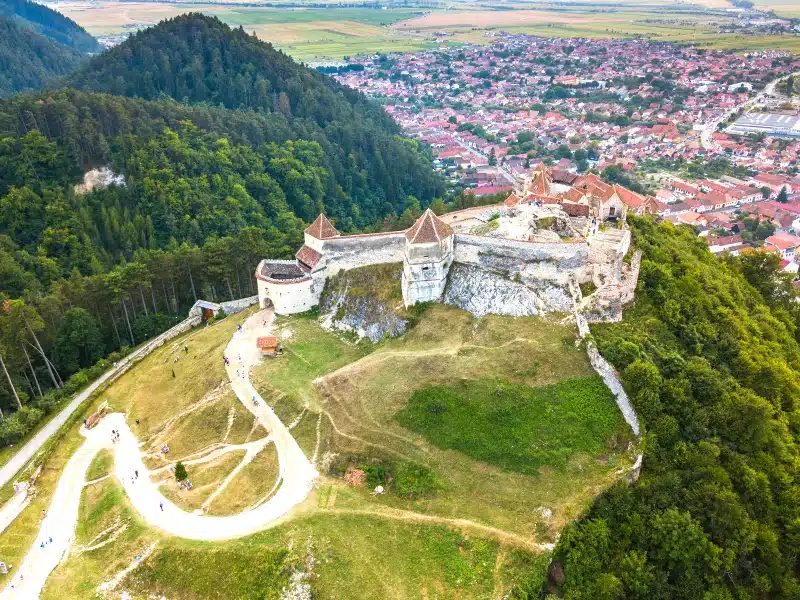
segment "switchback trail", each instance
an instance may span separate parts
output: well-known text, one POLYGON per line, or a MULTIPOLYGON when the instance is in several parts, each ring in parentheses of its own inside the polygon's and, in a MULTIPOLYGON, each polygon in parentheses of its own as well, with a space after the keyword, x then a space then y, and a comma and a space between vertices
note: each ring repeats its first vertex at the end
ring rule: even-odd
POLYGON ((132 505, 146 523, 171 535, 196 540, 222 540, 245 536, 278 524, 292 509, 306 499, 317 476, 316 471, 286 427, 260 397, 246 376, 248 369, 259 358, 254 339, 268 331, 273 316, 262 311, 250 317, 241 331, 236 333, 225 350, 231 361, 228 371, 233 389, 242 403, 250 410, 269 433, 278 453, 280 488, 267 501, 250 510, 235 515, 219 517, 187 513, 162 495, 143 462, 139 444, 121 413, 113 413, 104 418, 94 429, 80 431, 87 439, 71 458, 64 469, 36 541, 0 596, 0 600, 32 600, 38 598, 50 574, 60 562, 72 543, 77 523, 81 493, 86 482, 86 473, 95 455, 104 447, 114 451, 115 474, 123 486, 132 505), (244 368, 245 377, 238 377, 233 362, 244 368), (119 431, 119 440, 113 444, 111 430, 119 431), (142 476, 137 479, 133 476, 136 471, 142 476), (257 406, 252 403, 253 398, 259 401, 257 406), (266 328, 257 324, 266 322, 266 328))

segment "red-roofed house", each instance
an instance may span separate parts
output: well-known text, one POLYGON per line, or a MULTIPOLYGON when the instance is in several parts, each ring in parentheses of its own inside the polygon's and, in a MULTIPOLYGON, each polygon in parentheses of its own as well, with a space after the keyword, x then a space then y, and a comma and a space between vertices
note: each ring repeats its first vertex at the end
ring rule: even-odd
POLYGON ((787 233, 777 233, 765 239, 765 246, 772 247, 776 249, 780 253, 782 258, 790 261, 794 261, 796 256, 800 255, 800 253, 796 251, 800 245, 800 237, 795 236, 787 233))

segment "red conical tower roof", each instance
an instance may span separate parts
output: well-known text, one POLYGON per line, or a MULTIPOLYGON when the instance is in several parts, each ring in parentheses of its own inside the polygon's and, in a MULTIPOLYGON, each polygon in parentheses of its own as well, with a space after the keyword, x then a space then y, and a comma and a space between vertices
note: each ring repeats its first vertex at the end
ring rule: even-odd
POLYGON ((330 222, 325 215, 321 213, 313 223, 309 227, 304 230, 304 232, 316 238, 321 240, 338 237, 340 234, 330 222))
POLYGON ((412 227, 407 230, 405 234, 407 240, 411 243, 425 244, 438 242, 445 238, 453 235, 453 229, 447 224, 436 216, 431 209, 427 209, 419 218, 412 227))

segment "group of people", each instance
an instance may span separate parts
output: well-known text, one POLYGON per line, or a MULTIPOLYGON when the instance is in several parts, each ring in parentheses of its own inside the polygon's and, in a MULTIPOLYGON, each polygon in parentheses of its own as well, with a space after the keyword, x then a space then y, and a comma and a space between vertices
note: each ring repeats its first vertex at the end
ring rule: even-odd
POLYGON ((111 433, 112 443, 114 443, 118 442, 120 438, 119 431, 115 430, 112 430, 111 433))
MULTIPOLYGON (((237 361, 240 366, 238 367, 236 372, 237 374, 237 378, 245 379, 246 371, 245 367, 243 366, 243 362, 241 353, 237 353, 237 361)), ((229 358, 225 355, 223 355, 223 361, 226 366, 230 366, 231 362, 229 358)))

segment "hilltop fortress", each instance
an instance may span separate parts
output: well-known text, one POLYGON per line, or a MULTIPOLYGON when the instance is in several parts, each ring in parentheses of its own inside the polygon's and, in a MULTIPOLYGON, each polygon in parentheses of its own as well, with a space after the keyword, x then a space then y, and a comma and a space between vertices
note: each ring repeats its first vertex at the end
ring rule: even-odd
POLYGON ((620 319, 622 305, 632 299, 638 275, 639 254, 627 259, 631 232, 624 227, 627 211, 642 212, 648 200, 618 185, 608 185, 593 174, 579 175, 553 171, 541 164, 526 175, 517 178, 513 191, 503 204, 463 210, 438 217, 429 209, 406 231, 342 236, 322 213, 304 232, 304 244, 293 260, 262 260, 256 269, 260 307, 272 304, 279 315, 303 312, 317 306, 327 279, 343 270, 379 264, 402 263, 402 295, 406 306, 429 301, 444 301, 479 315, 491 313, 517 316, 580 311, 590 321, 620 319))

